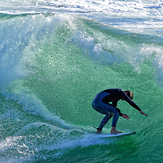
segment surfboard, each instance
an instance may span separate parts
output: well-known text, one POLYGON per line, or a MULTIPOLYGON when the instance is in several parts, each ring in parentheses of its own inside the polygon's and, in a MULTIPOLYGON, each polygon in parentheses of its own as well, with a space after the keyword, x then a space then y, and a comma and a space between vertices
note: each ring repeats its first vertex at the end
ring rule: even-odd
POLYGON ((137 132, 128 132, 124 133, 112 134, 105 133, 97 134, 96 133, 97 137, 103 138, 107 138, 118 137, 126 136, 133 135, 137 132))

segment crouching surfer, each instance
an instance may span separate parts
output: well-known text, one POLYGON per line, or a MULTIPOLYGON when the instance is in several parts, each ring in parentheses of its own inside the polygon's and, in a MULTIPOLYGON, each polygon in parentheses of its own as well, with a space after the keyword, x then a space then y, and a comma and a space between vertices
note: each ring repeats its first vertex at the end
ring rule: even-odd
POLYGON ((136 109, 142 114, 146 116, 148 116, 132 101, 133 97, 133 92, 129 91, 130 90, 124 91, 123 91, 120 89, 107 89, 97 94, 92 102, 92 107, 97 111, 102 114, 104 114, 106 115, 102 120, 99 127, 97 129, 96 133, 101 133, 104 126, 109 120, 112 116, 113 118, 112 123, 111 134, 123 133, 120 131, 116 130, 116 126, 119 116, 121 116, 126 119, 130 119, 130 117, 126 114, 121 113, 121 112, 119 108, 117 108, 117 102, 120 100, 124 100, 130 104, 130 105, 136 109))

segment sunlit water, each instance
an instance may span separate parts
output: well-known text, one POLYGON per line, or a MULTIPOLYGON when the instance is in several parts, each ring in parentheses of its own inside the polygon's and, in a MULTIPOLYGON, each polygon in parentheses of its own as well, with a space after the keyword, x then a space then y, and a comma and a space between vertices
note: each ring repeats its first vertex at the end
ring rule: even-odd
MULTIPOLYGON (((0 109, 0 162, 4 163, 31 162, 56 162, 65 163, 69 162, 120 163, 134 163, 141 162, 150 163, 163 162, 163 131, 162 127, 163 121, 163 111, 162 107, 163 103, 163 45, 163 1, 141 0, 134 1, 128 0, 101 1, 89 0, 30 0, 26 1, 18 0, 9 1, 1 0, 0 5, 0 109), (133 101, 149 116, 147 117, 142 115, 128 104, 121 100, 118 106, 122 112, 130 115, 130 120, 126 120, 120 117, 118 122, 117 129, 125 132, 130 131, 136 131, 136 135, 127 137, 107 139, 95 137, 93 134, 95 130, 92 126, 98 126, 104 115, 100 114, 92 109, 91 103, 95 95, 99 92, 108 88, 120 88, 124 90, 128 89, 134 92, 134 97, 133 101)), ((102 131, 107 133, 110 132, 111 120, 102 131)))

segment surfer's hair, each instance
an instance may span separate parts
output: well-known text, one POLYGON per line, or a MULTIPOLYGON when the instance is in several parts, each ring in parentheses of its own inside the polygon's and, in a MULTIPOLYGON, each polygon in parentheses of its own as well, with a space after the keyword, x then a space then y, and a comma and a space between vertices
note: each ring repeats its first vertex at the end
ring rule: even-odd
POLYGON ((126 91, 124 91, 131 100, 133 99, 133 92, 132 92, 128 90, 126 91))

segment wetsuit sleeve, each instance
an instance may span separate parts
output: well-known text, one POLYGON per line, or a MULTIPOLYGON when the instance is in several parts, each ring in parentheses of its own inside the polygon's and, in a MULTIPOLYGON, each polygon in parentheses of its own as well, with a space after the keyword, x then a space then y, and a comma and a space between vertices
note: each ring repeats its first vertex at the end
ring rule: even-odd
POLYGON ((139 111, 141 111, 141 109, 128 97, 123 91, 123 99, 127 102, 133 107, 139 111))
POLYGON ((122 117, 123 113, 121 113, 120 109, 116 108, 116 109, 119 113, 120 117, 121 115, 122 117))
POLYGON ((120 116, 122 116, 124 114, 120 112, 122 111, 118 108, 117 107, 117 101, 115 101, 112 103, 113 107, 115 107, 117 111, 118 111, 120 116))
POLYGON ((122 111, 114 105, 112 104, 107 104, 110 105, 116 109, 119 113, 120 117, 121 116, 124 114, 120 112, 122 111))
POLYGON ((112 104, 114 107, 117 107, 117 101, 113 101, 112 104))

